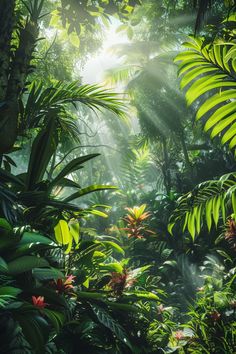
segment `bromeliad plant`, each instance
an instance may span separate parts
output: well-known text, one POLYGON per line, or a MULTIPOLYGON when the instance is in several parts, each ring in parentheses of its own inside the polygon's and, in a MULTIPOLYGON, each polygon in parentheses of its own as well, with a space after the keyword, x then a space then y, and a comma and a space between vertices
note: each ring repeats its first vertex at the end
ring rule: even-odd
POLYGON ((70 317, 70 312, 68 301, 63 297, 44 285, 47 281, 64 277, 63 273, 60 268, 52 265, 47 256, 47 252, 53 249, 56 250, 58 247, 54 240, 47 237, 36 232, 13 229, 11 225, 4 219, 0 219, 0 285, 1 313, 1 326, 3 321, 5 324, 5 329, 0 333, 6 337, 1 339, 0 352, 14 352, 20 350, 25 353, 32 353, 32 349, 37 353, 42 353, 46 352, 52 348, 56 353, 56 348, 52 341, 53 338, 66 319, 70 317))
POLYGON ((140 206, 136 206, 132 208, 125 208, 128 212, 126 216, 123 219, 127 225, 128 226, 122 229, 126 231, 127 231, 128 235, 129 238, 133 238, 138 239, 145 238, 147 234, 154 234, 154 232, 150 230, 148 230, 148 226, 146 223, 147 219, 150 218, 151 214, 149 212, 145 211, 147 206, 148 205, 144 204, 140 206))
MULTIPOLYGON (((142 302, 159 303, 159 294, 142 290, 138 281, 139 277, 144 275, 148 268, 132 270, 131 275, 136 279, 135 288, 125 287, 118 297, 111 285, 116 271, 116 279, 122 278, 126 272, 120 262, 116 260, 116 254, 124 251, 119 246, 109 240, 84 240, 80 239, 72 244, 69 254, 64 255, 64 245, 61 245, 53 235, 42 235, 36 232, 13 229, 5 219, 0 219, 0 307, 1 317, 5 322, 7 331, 6 335, 10 337, 10 327, 12 336, 7 345, 3 344, 0 348, 2 352, 21 348, 26 353, 32 352, 32 347, 36 354, 46 353, 50 349, 52 353, 58 353, 57 344, 67 353, 71 352, 69 348, 75 350, 79 346, 82 350, 85 346, 95 353, 99 353, 100 342, 106 332, 106 343, 102 343, 108 352, 118 348, 125 353, 135 352, 139 333, 138 327, 131 334, 129 329, 133 327, 134 316, 139 321, 142 311, 142 302), (72 269, 74 275, 67 273, 72 269), (63 339, 66 332, 67 340, 63 339), (91 338, 97 339, 91 343, 91 338)), ((64 227, 62 233, 66 231, 64 227)), ((141 335, 145 337, 145 332, 141 335)))
POLYGON ((197 290, 198 294, 195 304, 191 306, 189 314, 190 320, 186 326, 192 330, 192 338, 188 340, 185 347, 188 352, 213 354, 222 353, 233 353, 235 349, 236 338, 235 333, 235 268, 232 268, 231 271, 226 273, 221 270, 221 275, 215 271, 212 275, 213 276, 205 275, 205 285, 197 290))

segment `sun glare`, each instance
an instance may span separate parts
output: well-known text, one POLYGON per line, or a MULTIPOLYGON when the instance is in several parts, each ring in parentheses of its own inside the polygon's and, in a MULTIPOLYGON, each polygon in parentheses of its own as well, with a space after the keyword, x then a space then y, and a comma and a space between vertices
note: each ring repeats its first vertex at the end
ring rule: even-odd
POLYGON ((117 20, 113 19, 110 26, 104 34, 104 40, 102 46, 100 50, 97 54, 90 57, 83 69, 82 74, 82 79, 84 83, 99 83, 103 81, 103 75, 106 70, 119 64, 120 59, 115 56, 110 50, 113 45, 130 42, 126 35, 122 32, 116 32, 121 23, 117 20))

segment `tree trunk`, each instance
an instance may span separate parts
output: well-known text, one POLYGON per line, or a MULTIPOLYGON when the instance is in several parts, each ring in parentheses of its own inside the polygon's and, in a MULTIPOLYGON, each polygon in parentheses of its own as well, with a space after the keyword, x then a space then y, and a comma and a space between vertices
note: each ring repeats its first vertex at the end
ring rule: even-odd
MULTIPOLYGON (((8 152, 14 144, 17 138, 19 109, 19 99, 25 87, 26 80, 30 70, 30 64, 37 39, 39 31, 37 21, 32 15, 26 22, 24 26, 21 24, 17 24, 22 27, 19 32, 19 44, 12 56, 13 57, 12 61, 7 63, 4 52, 8 49, 7 45, 0 47, 0 57, 5 58, 4 64, 2 63, 4 69, 8 68, 6 78, 6 70, 2 70, 2 75, 0 78, 0 90, 4 91, 5 95, 2 97, 3 103, 0 107, 0 154, 8 152)), ((12 31, 9 30, 5 36, 8 40, 8 45, 9 47, 12 36, 12 31)), ((14 1, 9 1, 11 5, 11 13, 12 19, 14 14, 14 1)), ((7 27, 6 22, 10 20, 7 18, 2 18, 3 22, 3 28, 7 27)), ((4 2, 8 3, 8 0, 4 1, 4 2)))
POLYGON ((1 0, 0 5, 0 103, 2 103, 5 99, 6 92, 8 81, 9 70, 10 62, 11 40, 14 23, 14 17, 15 0, 1 0))
POLYGON ((162 146, 163 150, 163 155, 164 163, 162 167, 162 171, 164 180, 164 184, 166 189, 167 194, 169 194, 171 190, 171 178, 169 164, 169 158, 167 148, 167 143, 165 138, 164 137, 161 141, 162 146))
POLYGON ((188 152, 185 141, 184 136, 183 134, 179 134, 181 135, 179 136, 183 151, 185 162, 185 163, 187 167, 187 168, 191 169, 191 164, 189 158, 188 152))

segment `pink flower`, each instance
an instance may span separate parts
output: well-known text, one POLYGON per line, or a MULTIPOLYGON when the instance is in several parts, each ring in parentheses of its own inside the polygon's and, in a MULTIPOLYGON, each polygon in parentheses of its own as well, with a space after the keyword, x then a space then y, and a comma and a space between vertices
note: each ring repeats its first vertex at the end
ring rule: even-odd
POLYGON ((37 296, 32 296, 32 299, 33 305, 39 308, 45 308, 48 304, 44 302, 44 296, 40 296, 36 297, 37 296))
POLYGON ((72 282, 73 284, 75 277, 76 279, 76 276, 70 275, 69 274, 64 282, 64 285, 72 286, 73 288, 72 282))
POLYGON ((185 337, 184 332, 180 330, 176 332, 175 331, 174 338, 178 341, 183 340, 185 337))
POLYGON ((75 288, 73 284, 75 276, 71 275, 68 275, 65 280, 61 279, 57 279, 55 282, 55 280, 51 283, 53 288, 55 288, 56 292, 61 294, 64 293, 68 293, 75 288))

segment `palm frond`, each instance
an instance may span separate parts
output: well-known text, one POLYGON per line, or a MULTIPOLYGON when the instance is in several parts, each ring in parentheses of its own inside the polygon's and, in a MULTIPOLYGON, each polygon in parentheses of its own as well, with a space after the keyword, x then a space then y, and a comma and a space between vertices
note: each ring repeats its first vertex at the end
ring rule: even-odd
POLYGON ((45 88, 42 82, 37 83, 33 82, 29 87, 29 91, 27 96, 25 106, 22 102, 21 121, 22 129, 27 128, 32 128, 37 127, 42 124, 45 116, 49 111, 57 116, 58 120, 63 124, 68 123, 69 118, 72 129, 75 128, 74 119, 67 113, 68 107, 72 105, 76 108, 77 103, 85 104, 88 108, 98 110, 107 109, 121 117, 124 117, 124 110, 125 106, 123 102, 119 97, 119 95, 103 88, 97 85, 81 85, 77 82, 67 83, 58 82, 51 86, 45 88))
POLYGON ((179 75, 181 78, 181 88, 185 90, 187 105, 198 105, 196 116, 196 120, 203 120, 204 124, 204 131, 209 132, 212 139, 220 136, 222 144, 229 144, 229 148, 235 150, 236 142, 236 58, 235 42, 222 43, 216 42, 212 44, 204 45, 204 39, 200 38, 193 38, 188 42, 183 44, 189 49, 181 53, 174 60, 180 62, 179 67, 179 75))
POLYGON ((177 202, 177 206, 172 215, 169 222, 169 232, 172 232, 172 229, 177 222, 182 222, 182 228, 183 233, 187 229, 193 238, 200 233, 201 227, 204 220, 205 219, 209 232, 214 224, 217 227, 220 215, 225 223, 227 213, 232 212, 236 215, 236 173, 233 172, 222 176, 219 180, 214 180, 206 181, 198 185, 190 192, 180 197, 177 202))
POLYGON ((129 64, 131 65, 126 64, 128 65, 124 65, 109 69, 105 72, 105 81, 107 84, 112 85, 122 83, 126 84, 138 74, 142 68, 143 67, 133 64, 129 64))
POLYGON ((137 147, 130 147, 126 153, 122 155, 122 158, 120 164, 120 168, 122 176, 126 184, 130 185, 131 187, 140 191, 150 182, 151 183, 155 181, 155 177, 157 174, 157 169, 155 164, 153 161, 153 156, 147 143, 142 146, 137 147))

